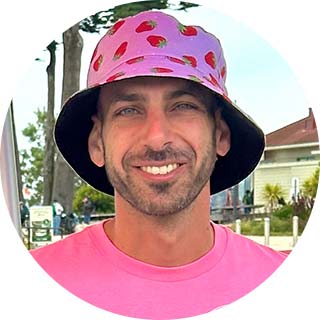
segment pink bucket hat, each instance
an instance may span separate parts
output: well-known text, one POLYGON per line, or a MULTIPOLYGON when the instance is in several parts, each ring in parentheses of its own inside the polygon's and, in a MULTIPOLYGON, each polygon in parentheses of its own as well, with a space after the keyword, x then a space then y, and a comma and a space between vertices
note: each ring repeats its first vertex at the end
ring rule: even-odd
POLYGON ((229 99, 225 85, 226 73, 226 65, 220 42, 216 37, 197 26, 186 26, 180 23, 173 17, 158 11, 147 11, 118 21, 109 30, 97 45, 92 57, 88 73, 87 89, 77 92, 65 102, 57 120, 54 134, 57 146, 64 158, 80 177, 96 189, 108 194, 115 193, 104 168, 97 167, 91 160, 88 151, 88 137, 93 125, 91 116, 97 112, 96 106, 100 87, 108 83, 139 76, 174 77, 194 81, 206 87, 216 94, 223 116, 231 131, 231 147, 226 156, 219 158, 210 179, 211 195, 239 183, 252 172, 260 160, 265 144, 264 134, 260 128, 229 99))

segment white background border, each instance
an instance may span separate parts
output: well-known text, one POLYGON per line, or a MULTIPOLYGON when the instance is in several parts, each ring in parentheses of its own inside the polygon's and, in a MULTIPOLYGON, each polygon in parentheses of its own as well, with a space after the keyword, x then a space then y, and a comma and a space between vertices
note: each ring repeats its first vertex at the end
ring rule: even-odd
MULTIPOLYGON (((278 0, 251 1, 245 0, 225 0, 223 1, 192 1, 219 11, 247 24, 268 41, 283 55, 294 70, 302 83, 309 103, 308 107, 312 107, 319 125, 319 85, 320 63, 319 37, 320 23, 317 0, 294 1, 278 0)), ((73 0, 60 2, 31 0, 27 1, 12 0, 0 5, 0 28, 1 32, 0 73, 1 88, 0 93, 0 128, 2 129, 6 110, 14 91, 16 81, 22 76, 28 65, 50 40, 81 19, 98 11, 128 1, 111 1, 91 0, 86 4, 73 0)), ((105 319, 110 314, 84 303, 57 285, 30 257, 20 242, 5 207, 2 189, 0 189, 0 241, 2 254, 0 267, 1 319, 11 319, 21 317, 25 319, 105 319)), ((214 312, 214 319, 228 319, 235 317, 239 319, 289 319, 320 319, 318 290, 320 283, 320 251, 318 247, 320 232, 319 199, 316 204, 305 231, 294 251, 287 260, 272 277, 252 293, 229 306, 214 312)))

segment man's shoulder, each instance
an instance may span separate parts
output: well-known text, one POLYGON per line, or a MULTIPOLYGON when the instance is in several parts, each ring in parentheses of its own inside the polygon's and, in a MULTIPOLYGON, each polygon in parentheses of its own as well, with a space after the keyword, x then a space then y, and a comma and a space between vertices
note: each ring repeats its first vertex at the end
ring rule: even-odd
POLYGON ((216 225, 215 228, 216 228, 225 234, 225 238, 226 254, 235 255, 238 257, 242 257, 242 259, 247 259, 252 261, 256 260, 265 261, 265 263, 276 264, 280 264, 284 261, 287 256, 285 253, 275 250, 272 248, 258 243, 254 241, 243 235, 236 233, 228 227, 220 225, 216 225))
POLYGON ((70 258, 74 259, 76 257, 80 259, 84 254, 85 256, 88 251, 93 250, 93 245, 89 245, 94 243, 94 237, 96 233, 101 229, 101 224, 100 223, 86 227, 82 230, 75 233, 71 234, 66 237, 62 239, 42 247, 36 249, 30 250, 31 255, 41 264, 48 264, 53 263, 59 261, 64 261, 70 258))

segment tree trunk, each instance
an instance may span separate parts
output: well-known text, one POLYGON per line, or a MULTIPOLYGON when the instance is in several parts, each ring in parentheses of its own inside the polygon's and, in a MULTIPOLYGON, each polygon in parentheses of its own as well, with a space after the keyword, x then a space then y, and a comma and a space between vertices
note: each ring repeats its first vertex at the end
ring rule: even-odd
MULTIPOLYGON (((67 30, 63 33, 64 55, 63 75, 62 98, 62 105, 65 100, 75 92, 79 90, 80 76, 81 55, 83 46, 83 41, 79 31, 79 24, 76 25, 67 30)), ((66 212, 72 212, 72 204, 74 192, 74 183, 75 177, 72 169, 68 166, 59 153, 58 152, 55 167, 55 175, 53 193, 53 197, 63 205, 66 212)))
POLYGON ((45 145, 44 166, 44 170, 43 174, 44 182, 43 205, 50 205, 53 199, 52 198, 54 175, 55 148, 54 143, 53 136, 54 120, 55 92, 55 82, 56 48, 57 43, 54 41, 48 45, 47 49, 50 54, 50 62, 46 70, 47 71, 48 91, 47 111, 47 115, 45 129, 45 145))

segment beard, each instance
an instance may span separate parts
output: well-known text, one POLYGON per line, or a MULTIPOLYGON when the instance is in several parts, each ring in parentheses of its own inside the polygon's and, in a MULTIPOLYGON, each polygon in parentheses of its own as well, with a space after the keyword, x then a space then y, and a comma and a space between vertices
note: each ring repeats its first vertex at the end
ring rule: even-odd
POLYGON ((197 197, 209 180, 214 168, 216 157, 215 147, 213 143, 214 139, 211 143, 208 143, 203 155, 203 158, 197 170, 191 165, 195 163, 196 158, 196 154, 191 148, 186 150, 174 149, 169 145, 164 150, 156 151, 148 148, 142 153, 133 154, 129 153, 125 155, 122 163, 123 171, 121 172, 113 165, 112 156, 106 155, 105 146, 104 149, 105 169, 110 182, 121 197, 125 199, 135 209, 147 215, 154 216, 166 216, 178 213, 187 208, 197 197), (187 163, 189 167, 186 173, 173 181, 167 182, 149 182, 137 181, 131 173, 132 163, 136 163, 140 161, 167 161, 173 163, 187 163))

